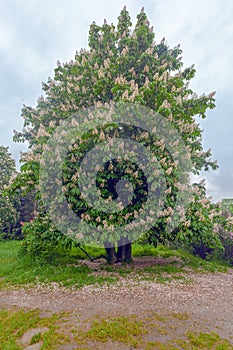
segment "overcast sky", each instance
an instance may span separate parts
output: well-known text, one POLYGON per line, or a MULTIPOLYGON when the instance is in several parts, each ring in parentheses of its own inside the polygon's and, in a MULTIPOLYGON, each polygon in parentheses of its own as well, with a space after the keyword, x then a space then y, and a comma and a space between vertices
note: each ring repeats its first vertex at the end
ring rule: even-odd
POLYGON ((156 34, 156 40, 160 41, 164 36, 170 47, 181 44, 185 66, 189 66, 194 63, 197 70, 196 76, 192 83, 191 87, 199 93, 217 91, 216 100, 216 109, 208 113, 206 120, 200 123, 204 131, 204 144, 206 149, 211 147, 214 159, 217 159, 220 167, 217 171, 203 174, 207 181, 208 195, 212 195, 214 200, 233 196, 233 75, 232 71, 233 59, 233 2, 224 0, 136 0, 48 0, 0 0, 0 75, 1 79, 0 90, 0 145, 9 146, 15 159, 19 160, 19 151, 25 149, 25 145, 12 143, 13 129, 20 130, 22 126, 21 109, 23 104, 35 105, 38 97, 42 94, 42 81, 46 81, 49 76, 53 77, 53 70, 58 59, 62 62, 73 59, 76 51, 86 47, 89 27, 93 20, 101 25, 105 17, 110 22, 116 23, 120 11, 126 4, 133 21, 143 5, 156 34))

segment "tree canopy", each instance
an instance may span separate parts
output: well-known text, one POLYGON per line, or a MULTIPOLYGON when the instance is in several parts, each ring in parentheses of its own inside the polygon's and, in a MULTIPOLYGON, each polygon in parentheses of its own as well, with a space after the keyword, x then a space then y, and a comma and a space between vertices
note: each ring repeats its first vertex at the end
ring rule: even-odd
MULTIPOLYGON (((117 184, 123 180, 132 184, 133 196, 126 206, 113 213, 98 210, 85 201, 80 190, 78 170, 86 154, 92 149, 104 143, 121 138, 136 142, 153 153, 164 175, 165 195, 164 201, 156 221, 148 232, 148 237, 151 241, 171 239, 178 237, 185 239, 185 230, 189 232, 188 236, 198 235, 198 229, 194 227, 191 217, 195 211, 195 220, 203 223, 209 236, 216 240, 212 233, 213 223, 208 219, 205 227, 211 204, 198 194, 204 185, 195 185, 189 193, 192 205, 188 211, 176 208, 178 195, 187 180, 187 176, 182 177, 182 161, 186 156, 182 153, 175 155, 166 143, 164 135, 127 123, 128 116, 139 109, 147 110, 152 120, 157 114, 170 126, 168 130, 175 130, 180 140, 173 139, 170 145, 179 153, 181 141, 190 157, 191 165, 190 171, 195 174, 199 174, 201 170, 216 169, 218 165, 211 158, 211 151, 202 149, 202 131, 196 119, 206 117, 206 110, 215 108, 213 92, 199 96, 188 86, 195 74, 194 66, 183 68, 180 45, 170 49, 164 39, 157 44, 154 32, 143 9, 139 14, 134 29, 128 12, 125 7, 119 15, 117 25, 108 24, 106 19, 101 27, 94 23, 90 26, 89 37, 89 48, 76 53, 74 60, 63 64, 59 62, 52 78, 43 84, 44 95, 39 98, 36 107, 23 106, 24 129, 20 132, 16 132, 13 140, 22 142, 28 141, 30 150, 21 157, 21 172, 14 184, 15 189, 22 187, 26 192, 35 189, 37 193, 37 198, 42 198, 39 184, 41 167, 54 168, 61 163, 59 152, 54 149, 48 163, 40 163, 44 159, 42 154, 51 151, 51 140, 60 126, 64 130, 59 129, 65 139, 72 127, 79 130, 69 146, 66 157, 62 160, 62 180, 54 175, 54 183, 62 189, 60 196, 68 202, 69 206, 81 221, 93 226, 115 230, 117 226, 125 226, 141 215, 148 197, 148 187, 152 181, 160 182, 161 177, 156 175, 152 180, 145 173, 145 169, 137 165, 137 158, 127 159, 115 156, 104 162, 97 172, 96 185, 99 195, 107 203, 118 198, 117 184), (112 106, 116 106, 118 115, 125 113, 125 119, 118 123, 108 117, 112 106), (180 221, 172 231, 167 231, 166 227, 172 220, 175 210, 179 210, 180 221), (82 123, 76 118, 82 114, 82 123), (93 115, 92 124, 89 123, 91 114, 93 115)), ((102 243, 123 246, 130 243, 125 233, 114 238, 102 236, 102 243)), ((46 215, 42 200, 38 218, 46 215)), ((79 232, 75 237, 81 238, 88 232, 79 232)), ((143 123, 144 113, 137 116, 143 123)), ((128 191, 129 184, 122 189, 128 191)), ((50 191, 54 190, 50 182, 50 191)), ((149 214, 146 221, 150 220, 149 214)))

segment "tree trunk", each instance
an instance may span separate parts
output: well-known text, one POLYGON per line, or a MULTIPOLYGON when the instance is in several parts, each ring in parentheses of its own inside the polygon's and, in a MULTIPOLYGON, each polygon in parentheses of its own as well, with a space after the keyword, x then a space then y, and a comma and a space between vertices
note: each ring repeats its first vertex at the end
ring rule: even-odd
POLYGON ((132 245, 130 241, 126 238, 122 237, 118 243, 118 247, 117 256, 118 260, 122 262, 126 262, 128 263, 132 261, 132 245))
POLYGON ((116 252, 115 247, 110 247, 112 248, 105 247, 106 252, 107 256, 107 260, 109 264, 113 264, 117 262, 118 260, 116 252))
POLYGON ((115 247, 113 247, 109 248, 107 243, 105 246, 105 248, 107 256, 107 260, 109 264, 113 264, 117 262, 123 262, 130 263, 132 260, 132 243, 126 238, 122 237, 118 242, 117 253, 115 247))

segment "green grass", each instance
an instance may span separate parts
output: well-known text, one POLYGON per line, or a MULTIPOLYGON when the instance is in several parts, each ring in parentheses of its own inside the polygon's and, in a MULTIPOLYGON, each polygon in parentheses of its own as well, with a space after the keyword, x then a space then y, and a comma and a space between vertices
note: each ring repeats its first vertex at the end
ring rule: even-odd
POLYGON ((137 347, 142 341, 142 337, 147 333, 147 329, 144 323, 136 318, 137 317, 133 315, 129 317, 123 316, 118 317, 92 321, 90 329, 86 331, 79 331, 76 337, 76 341, 80 343, 85 343, 89 341, 93 341, 98 342, 105 343, 109 341, 124 343, 130 346, 137 347))
POLYGON ((156 248, 151 245, 147 244, 143 245, 135 243, 135 244, 132 245, 132 250, 133 256, 137 257, 142 256, 158 256, 158 247, 156 248))
POLYGON ((152 246, 148 245, 143 246, 138 244, 133 244, 133 256, 158 256, 163 258, 167 258, 176 257, 181 259, 183 263, 182 265, 191 268, 195 270, 197 269, 204 272, 214 272, 216 271, 221 272, 225 272, 229 266, 225 263, 220 261, 210 261, 204 260, 197 256, 193 255, 184 249, 172 249, 168 247, 159 244, 156 248, 152 246))
POLYGON ((185 327, 183 323, 183 331, 179 332, 179 338, 169 327, 169 322, 173 321, 175 325, 177 320, 184 322, 189 319, 189 315, 185 314, 174 314, 163 316, 155 313, 154 315, 145 319, 140 319, 133 315, 129 316, 123 316, 103 318, 92 320, 87 330, 77 330, 77 334, 75 338, 78 344, 86 345, 90 342, 97 344, 105 343, 109 342, 122 343, 126 344, 131 347, 149 350, 177 350, 181 349, 186 350, 205 350, 209 349, 222 350, 233 350, 233 347, 229 341, 220 337, 219 335, 213 332, 208 333, 200 332, 185 332, 185 327), (150 341, 146 340, 147 336, 151 334, 157 334, 156 338, 164 338, 163 340, 157 341, 150 341))
MULTIPOLYGON (((67 253, 54 256, 50 263, 48 262, 41 263, 40 261, 30 259, 26 256, 18 255, 20 245, 20 241, 0 241, 0 287, 4 288, 12 285, 16 286, 31 285, 39 283, 48 283, 55 282, 63 286, 69 287, 73 286, 79 288, 85 285, 111 283, 117 282, 120 276, 125 277, 131 274, 135 278, 161 282, 169 282, 174 279, 186 281, 189 280, 183 276, 187 267, 195 271, 203 272, 226 271, 227 267, 215 262, 205 261, 182 250, 173 250, 167 247, 159 246, 157 248, 147 245, 143 246, 138 244, 133 244, 133 257, 151 256, 164 258, 163 264, 156 264, 153 266, 136 269, 134 264, 127 264, 120 266, 103 265, 97 272, 85 265, 80 263, 80 259, 86 258, 85 254, 76 247, 67 253), (180 259, 172 261, 172 256, 180 259)), ((95 248, 88 247, 87 250, 90 255, 94 257, 104 253, 104 250, 95 248)))
POLYGON ((156 257, 164 259, 161 263, 135 270, 134 264, 126 264, 122 266, 117 266, 111 265, 102 267, 103 270, 110 272, 114 272, 124 277, 132 273, 134 274, 134 278, 137 277, 144 280, 153 281, 161 283, 171 282, 173 280, 179 280, 184 283, 188 283, 192 280, 188 277, 187 268, 192 271, 203 273, 212 272, 226 272, 228 267, 223 263, 215 261, 207 261, 193 255, 182 249, 173 249, 160 245, 156 247, 156 248, 150 245, 141 245, 136 243, 132 245, 133 257, 156 257))
POLYGON ((61 345, 65 346, 72 344, 78 349, 89 349, 88 345, 91 344, 99 348, 108 348, 108 342, 120 347, 120 344, 125 344, 129 347, 147 350, 176 350, 180 349, 187 350, 206 350, 210 349, 221 350, 233 350, 233 347, 228 340, 223 339, 217 334, 213 332, 208 333, 188 331, 185 325, 186 321, 190 320, 190 316, 186 314, 170 314, 162 315, 154 313, 143 319, 137 316, 133 315, 128 316, 122 315, 115 317, 94 316, 92 319, 80 322, 79 315, 65 313, 59 314, 54 314, 49 317, 40 317, 39 310, 28 311, 27 310, 0 310, 0 349, 5 350, 23 350, 22 337, 27 331, 37 328, 46 327, 48 330, 43 333, 37 333, 29 340, 30 344, 35 344, 41 340, 43 343, 43 349, 56 349, 61 345), (177 332, 171 325, 171 321, 174 326, 179 322, 179 329, 177 332), (148 339, 154 339, 154 341, 148 339))
POLYGON ((229 350, 227 349, 232 350, 233 346, 226 340, 221 339, 221 337, 215 333, 202 333, 196 334, 191 332, 187 333, 188 341, 193 347, 193 349, 208 349, 225 350, 223 349, 229 350))
POLYGON ((175 339, 167 343, 163 343, 158 341, 152 342, 148 342, 144 350, 191 350, 189 349, 196 350, 209 350, 207 349, 214 350, 233 350, 233 346, 227 340, 221 339, 221 337, 214 333, 189 333, 188 340, 184 340, 180 339, 176 340, 175 339))
MULTIPOLYGON (((181 314, 161 315, 155 314, 147 317, 143 320, 135 316, 99 317, 88 321, 89 323, 83 326, 78 319, 71 328, 69 322, 66 327, 65 319, 69 316, 56 315, 46 318, 40 318, 38 311, 0 310, 0 349, 13 350, 22 348, 19 341, 24 333, 29 329, 46 326, 49 330, 43 334, 36 334, 31 340, 31 345, 43 340, 43 349, 56 349, 59 344, 70 344, 75 341, 81 349, 88 349, 88 343, 104 344, 108 342, 123 343, 135 348, 139 347, 147 350, 154 349, 168 349, 172 350, 179 349, 197 349, 233 350, 232 346, 227 340, 221 339, 216 333, 200 333, 186 332, 185 323, 189 316, 181 314), (182 337, 174 335, 170 322, 176 326, 178 322, 183 322, 184 331, 182 337), (145 335, 154 331, 160 341, 146 341, 145 335), (171 335, 173 339, 169 342, 162 338, 171 335)), ((205 261, 182 250, 174 250, 161 246, 155 247, 133 244, 133 257, 151 256, 163 258, 162 263, 149 267, 137 268, 132 264, 120 266, 104 265, 100 268, 94 270, 80 263, 80 259, 86 258, 84 253, 75 248, 66 255, 55 255, 55 260, 50 263, 40 263, 19 255, 20 241, 0 241, 0 287, 5 288, 15 286, 33 285, 37 283, 47 283, 56 282, 64 286, 74 286, 78 288, 85 285, 96 283, 100 284, 107 283, 113 283, 118 280, 119 276, 156 281, 163 283, 176 279, 186 282, 185 268, 201 272, 226 271, 226 267, 216 262, 205 261), (174 257, 180 259, 172 259, 174 257)), ((97 256, 104 252, 95 248, 87 248, 90 255, 97 256)))
POLYGON ((54 314, 50 317, 46 318, 40 318, 38 310, 29 311, 19 310, 0 310, 0 349, 9 350, 20 350, 24 348, 21 343, 21 339, 24 333, 31 329, 41 327, 47 327, 48 331, 43 334, 39 333, 31 338, 31 344, 34 344, 42 340, 46 348, 54 348, 53 346, 58 344, 62 344, 67 341, 67 337, 62 334, 59 334, 58 331, 59 327, 55 325, 58 320, 63 316, 54 314))
POLYGON ((4 242, 0 242, 0 286, 5 287, 11 285, 21 286, 26 284, 45 283, 56 282, 66 287, 74 286, 78 288, 85 285, 98 283, 99 284, 116 282, 117 277, 107 276, 94 276, 91 269, 84 265, 79 264, 77 259, 71 256, 57 258, 56 263, 50 263, 41 264, 26 257, 18 256, 19 246, 20 248, 20 242, 14 241, 8 241, 4 242), (71 264, 77 264, 74 266, 71 264))

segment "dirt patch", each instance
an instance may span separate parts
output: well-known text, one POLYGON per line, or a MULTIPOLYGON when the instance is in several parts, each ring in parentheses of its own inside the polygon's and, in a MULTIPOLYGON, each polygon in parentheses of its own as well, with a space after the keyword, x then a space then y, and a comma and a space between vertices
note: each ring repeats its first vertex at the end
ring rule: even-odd
MULTIPOLYGON (((158 256, 159 257, 142 256, 140 257, 135 257, 131 265, 128 265, 128 268, 132 268, 136 270, 139 269, 143 269, 147 267, 159 266, 164 265, 169 265, 175 263, 177 267, 178 266, 183 266, 184 264, 183 260, 181 258, 177 257, 173 257, 165 258, 158 256)), ((86 260, 80 261, 80 264, 87 266, 91 269, 95 270, 99 270, 107 266, 107 263, 105 259, 97 259, 99 260, 92 261, 86 260)), ((114 263, 113 267, 118 268, 116 267, 123 266, 121 267, 127 266, 123 263, 120 262, 115 264, 114 263)), ((78 266, 80 265, 70 264, 73 266, 78 266)))

